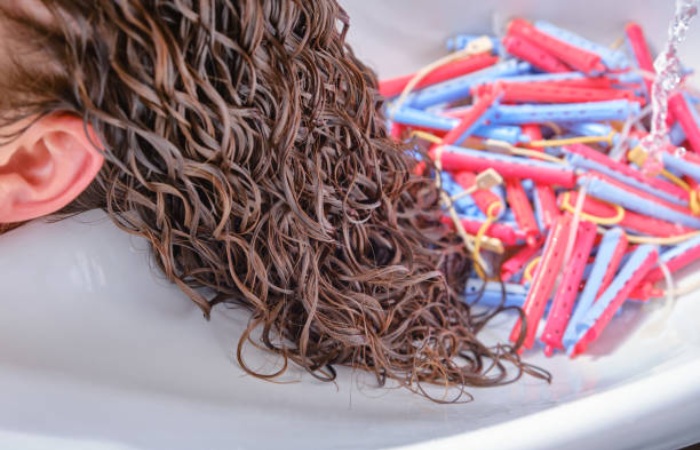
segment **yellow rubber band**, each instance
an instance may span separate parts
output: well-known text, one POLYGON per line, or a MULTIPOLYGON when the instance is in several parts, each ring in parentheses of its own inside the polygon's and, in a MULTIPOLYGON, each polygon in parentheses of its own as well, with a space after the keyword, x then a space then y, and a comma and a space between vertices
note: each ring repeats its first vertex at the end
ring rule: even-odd
MULTIPOLYGON (((618 205, 608 204, 616 209, 616 215, 608 218, 595 216, 584 212, 580 212, 580 217, 585 220, 599 225, 612 226, 619 224, 624 218, 625 214, 625 209, 618 205)), ((576 210, 570 203, 570 192, 563 193, 561 208, 566 211, 575 214, 576 210)))
POLYGON ((671 182, 674 184, 687 191, 691 191, 690 185, 683 180, 672 173, 665 169, 661 170, 661 174, 671 182))
POLYGON ((463 58, 469 58, 477 54, 492 50, 493 46, 491 41, 486 35, 474 40, 465 48, 459 51, 450 54, 431 63, 417 71, 413 77, 408 82, 396 100, 390 108, 390 117, 393 117, 393 112, 399 109, 403 105, 410 94, 422 80, 432 72, 444 65, 463 58))
POLYGON ((534 147, 552 147, 576 144, 581 144, 605 142, 611 145, 615 133, 611 133, 606 136, 584 136, 572 138, 567 138, 547 140, 538 140, 529 142, 528 145, 534 147))
MULTIPOLYGON (((491 203, 487 209, 486 213, 487 217, 486 219, 479 229, 475 237, 476 242, 475 243, 473 253, 473 257, 474 261, 480 260, 481 242, 490 226, 497 220, 497 210, 503 207, 500 201, 491 203)), ((485 279, 485 275, 478 264, 475 267, 480 278, 485 279)))
POLYGON ((563 159, 550 155, 546 153, 533 150, 525 149, 518 147, 513 147, 511 152, 515 155, 524 156, 539 159, 546 161, 553 162, 559 164, 568 164, 563 159))
POLYGON ((525 281, 531 281, 534 276, 534 272, 535 268, 539 263, 541 260, 541 256, 537 256, 530 261, 526 267, 523 274, 525 281))
POLYGON ((689 200, 689 206, 691 210, 694 215, 700 215, 700 198, 697 190, 693 189, 690 189, 689 192, 690 199, 689 200))
POLYGON ((661 246, 670 245, 676 245, 684 242, 695 237, 700 236, 700 232, 695 232, 677 236, 665 237, 637 236, 628 234, 627 237, 629 242, 635 244, 644 244, 663 245, 661 246))
POLYGON ((415 130, 410 133, 410 137, 416 137, 434 144, 440 144, 443 140, 432 134, 422 131, 415 130))
MULTIPOLYGON (((689 202, 689 207, 694 215, 700 215, 700 202, 698 198, 698 193, 684 180, 665 169, 661 169, 661 175, 677 186, 687 191, 690 197, 689 202)), ((628 160, 640 167, 643 166, 648 156, 646 152, 641 147, 637 146, 628 153, 628 160)))

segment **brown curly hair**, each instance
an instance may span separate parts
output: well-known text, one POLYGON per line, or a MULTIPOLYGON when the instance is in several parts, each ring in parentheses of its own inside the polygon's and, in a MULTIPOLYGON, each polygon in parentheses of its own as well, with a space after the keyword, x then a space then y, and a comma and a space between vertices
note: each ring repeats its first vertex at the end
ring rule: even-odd
POLYGON ((13 43, 26 50, 3 70, 2 89, 13 94, 1 102, 4 123, 62 111, 80 115, 95 130, 105 148, 107 162, 90 188, 63 213, 70 214, 101 207, 124 230, 147 239, 164 274, 177 285, 207 314, 218 303, 244 304, 252 312, 249 325, 238 345, 238 360, 246 371, 263 378, 280 374, 289 359, 322 379, 333 380, 337 364, 373 371, 381 385, 388 378, 422 394, 421 381, 454 387, 498 385, 516 379, 524 372, 546 376, 520 361, 516 346, 483 344, 476 335, 500 309, 476 315, 461 297, 471 264, 456 236, 442 224, 438 188, 426 178, 411 174, 416 160, 387 136, 375 75, 355 57, 345 41, 349 18, 334 0, 34 0, 43 4, 51 19, 34 17, 30 9, 2 8, 3 19, 12 29, 13 43), (246 342, 257 342, 256 331, 267 348, 284 357, 285 365, 277 374, 260 374, 247 367, 240 353, 246 342))

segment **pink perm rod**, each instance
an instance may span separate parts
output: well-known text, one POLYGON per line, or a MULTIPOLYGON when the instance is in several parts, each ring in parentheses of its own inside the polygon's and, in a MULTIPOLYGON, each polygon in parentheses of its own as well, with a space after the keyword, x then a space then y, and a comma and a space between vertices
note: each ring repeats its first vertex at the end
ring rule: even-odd
POLYGON ((540 339, 545 345, 545 354, 550 357, 555 350, 564 350, 562 341, 564 333, 568 324, 574 304, 579 292, 579 286, 582 280, 588 257, 591 253, 597 233, 597 228, 594 223, 585 221, 580 223, 575 242, 574 252, 566 266, 566 270, 557 290, 549 313, 544 331, 540 339))
POLYGON ((588 345, 597 339, 604 330, 624 301, 628 299, 633 290, 645 281, 645 277, 658 261, 658 248, 653 245, 641 245, 633 252, 628 261, 621 269, 613 282, 593 306, 587 312, 580 324, 576 324, 576 330, 579 337, 571 352, 572 357, 586 351, 588 345))
MULTIPOLYGON (((441 162, 444 169, 451 172, 460 171, 472 171, 479 172, 490 168, 494 169, 505 178, 526 179, 531 179, 536 183, 555 185, 570 189, 576 185, 577 176, 572 168, 559 164, 507 155, 498 154, 459 147, 445 146, 441 154, 441 162)), ((431 150, 430 158, 435 159, 435 150, 431 150)))
POLYGON ((520 180, 510 178, 505 180, 506 194, 507 201, 515 216, 516 221, 520 229, 524 232, 526 242, 528 246, 535 246, 540 235, 540 231, 538 226, 532 206, 527 196, 520 180))
POLYGON ((501 265, 501 280, 505 282, 509 281, 512 277, 522 270, 529 261, 540 251, 542 244, 542 240, 540 240, 536 246, 526 246, 518 251, 501 265))
MULTIPOLYGON (((556 195, 551 185, 540 183, 535 183, 535 209, 536 215, 541 226, 545 230, 550 230, 555 220, 561 214, 557 204, 556 195)), ((522 133, 534 141, 542 140, 543 137, 540 126, 536 124, 527 124, 522 126, 522 133)), ((532 148, 536 150, 545 151, 541 148, 532 148)))
MULTIPOLYGON (((532 348, 538 326, 544 312, 558 275, 561 269, 568 237, 570 230, 572 218, 571 214, 565 214, 559 217, 553 229, 548 236, 544 248, 542 258, 535 272, 534 277, 523 308, 527 322, 526 333, 520 350, 532 348)), ((511 342, 517 342, 522 332, 522 320, 518 319, 510 335, 511 342)))

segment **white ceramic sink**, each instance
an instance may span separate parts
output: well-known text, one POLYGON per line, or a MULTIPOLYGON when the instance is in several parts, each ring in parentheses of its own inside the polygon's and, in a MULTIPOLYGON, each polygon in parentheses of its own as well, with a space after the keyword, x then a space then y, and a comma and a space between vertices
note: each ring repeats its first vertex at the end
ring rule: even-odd
MULTIPOLYGON (((559 354, 547 359, 540 350, 524 355, 529 361, 550 370, 555 378, 551 385, 527 378, 503 388, 473 389, 475 401, 463 405, 439 406, 399 389, 377 389, 366 375, 341 369, 336 384, 322 383, 294 368, 278 384, 247 377, 234 360, 235 345, 246 321, 245 312, 218 308, 209 323, 179 290, 163 281, 149 260, 144 244, 119 231, 97 211, 56 224, 34 223, 0 237, 0 449, 160 449, 165 450, 383 448, 410 446, 417 448, 534 448, 673 448, 700 441, 700 292, 681 297, 673 306, 660 303, 625 309, 586 356, 573 360, 559 354)), ((547 19, 607 43, 619 35, 626 18, 640 20, 658 43, 664 39, 672 1, 482 1, 372 1, 346 0, 353 26, 351 38, 360 54, 385 76, 407 73, 441 54, 442 39, 456 32, 488 32, 492 10, 500 11, 502 17, 518 14, 547 19)), ((700 22, 685 45, 688 65, 700 68, 700 55, 687 51, 700 46, 700 22)), ((273 369, 275 361, 268 355, 252 349, 247 353, 252 366, 273 369)), ((488 332, 505 339, 510 324, 505 319, 488 332)), ((700 275, 691 271, 680 285, 700 275)))

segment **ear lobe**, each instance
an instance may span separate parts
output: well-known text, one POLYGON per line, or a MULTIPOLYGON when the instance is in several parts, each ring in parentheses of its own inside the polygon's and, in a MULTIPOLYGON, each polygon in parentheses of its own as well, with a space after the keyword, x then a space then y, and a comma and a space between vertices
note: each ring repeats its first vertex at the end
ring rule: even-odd
POLYGON ((103 156, 93 147, 98 141, 91 129, 86 129, 81 119, 71 115, 42 117, 16 139, 0 147, 0 223, 10 223, 24 221, 54 213, 70 203, 94 180, 104 162, 103 156))

